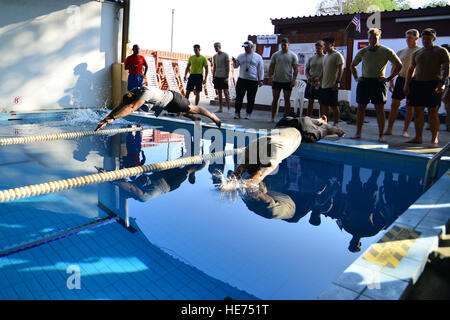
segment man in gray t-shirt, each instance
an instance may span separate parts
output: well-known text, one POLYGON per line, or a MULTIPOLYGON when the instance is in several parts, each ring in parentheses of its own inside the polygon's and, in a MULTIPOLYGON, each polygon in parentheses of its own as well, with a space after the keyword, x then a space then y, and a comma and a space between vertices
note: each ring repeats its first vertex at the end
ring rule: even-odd
POLYGON ((319 106, 321 106, 320 95, 320 77, 322 73, 323 66, 324 48, 324 43, 321 39, 315 43, 315 48, 316 54, 308 59, 305 68, 305 74, 307 78, 307 84, 305 90, 305 98, 308 99, 308 104, 307 114, 310 118, 313 113, 314 104, 314 100, 317 100, 319 102, 319 106))
POLYGON ((217 42, 214 44, 214 48, 217 54, 213 56, 213 78, 214 88, 218 91, 219 107, 218 113, 221 113, 223 109, 222 91, 224 92, 229 113, 231 111, 230 107, 229 88, 228 84, 230 68, 230 60, 229 55, 221 50, 221 43, 217 42))
POLYGON ((333 37, 328 37, 324 39, 323 38, 326 54, 323 59, 323 69, 320 78, 321 78, 320 101, 321 99, 320 114, 329 118, 329 109, 333 108, 334 126, 338 125, 340 118, 340 114, 338 104, 338 88, 342 78, 344 67, 344 58, 338 51, 334 50, 335 40, 333 37))
POLYGON ((281 91, 283 88, 283 92, 285 104, 285 115, 290 115, 290 98, 292 89, 295 85, 295 81, 298 73, 298 56, 289 50, 289 41, 286 37, 281 40, 281 48, 283 48, 272 55, 269 73, 269 79, 273 74, 272 87, 273 91, 272 114, 271 122, 274 122, 274 120, 281 91))

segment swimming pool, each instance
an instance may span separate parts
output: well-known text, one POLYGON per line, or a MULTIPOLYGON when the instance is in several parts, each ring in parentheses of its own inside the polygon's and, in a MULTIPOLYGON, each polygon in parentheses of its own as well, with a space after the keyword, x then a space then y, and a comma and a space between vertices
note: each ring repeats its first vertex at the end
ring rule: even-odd
MULTIPOLYGON (((217 169, 225 173, 236 168, 234 156, 225 157, 224 163, 208 163, 152 173, 117 183, 103 183, 35 197, 0 203, 0 299, 223 299, 228 296, 234 299, 313 299, 374 241, 379 231, 388 226, 421 195, 425 158, 409 157, 368 150, 363 151, 324 142, 301 146, 293 155, 281 163, 277 173, 265 179, 266 194, 276 198, 284 206, 275 217, 244 193, 223 194, 216 188, 214 173, 217 169), (147 192, 140 194, 131 192, 136 185, 147 192), (73 275, 79 276, 80 290, 76 286, 73 275), (124 227, 128 216, 131 228, 124 227)), ((148 129, 139 134, 128 133, 2 147, 0 190, 96 173, 98 167, 107 170, 142 164, 145 157, 145 164, 175 159, 192 153, 209 153, 212 142, 208 139, 185 138, 190 134, 195 137, 195 129, 204 138, 208 126, 196 129, 191 124, 131 116, 114 124, 112 128, 124 127, 137 122, 148 129)), ((88 109, 74 113, 32 115, 16 121, 3 122, 0 131, 2 137, 92 130, 102 116, 88 109)), ((227 150, 234 147, 232 141, 225 137, 230 130, 221 130, 227 150)), ((254 134, 237 129, 235 133, 254 134)))

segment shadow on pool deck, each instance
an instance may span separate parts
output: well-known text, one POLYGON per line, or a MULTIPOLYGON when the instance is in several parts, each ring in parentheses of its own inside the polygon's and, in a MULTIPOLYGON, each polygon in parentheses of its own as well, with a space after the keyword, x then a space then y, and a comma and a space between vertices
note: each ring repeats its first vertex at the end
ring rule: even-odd
MULTIPOLYGON (((436 153, 450 141, 450 132, 446 132, 445 124, 440 124, 439 141, 439 148, 429 148, 431 140, 431 132, 424 128, 423 137, 423 144, 420 145, 405 143, 414 136, 414 122, 411 122, 408 131, 410 138, 405 138, 401 136, 404 120, 399 119, 395 122, 392 136, 385 136, 390 149, 419 153, 433 154, 436 153)), ((273 123, 269 123, 270 115, 270 111, 254 110, 250 120, 244 119, 245 115, 245 107, 241 111, 241 119, 234 119, 234 114, 235 108, 232 106, 229 114, 225 104, 222 113, 217 113, 217 115, 223 122, 240 126, 247 128, 258 129, 267 129, 275 127, 273 123)), ((362 141, 378 142, 378 127, 376 118, 366 116, 366 122, 363 127, 363 136, 362 141)), ((346 133, 346 138, 353 136, 356 130, 356 125, 350 125, 345 122, 340 122, 340 126, 346 133)), ((211 105, 209 100, 201 100, 200 105, 206 108, 211 112, 215 112, 219 109, 218 105, 211 105)), ((281 119, 283 113, 280 111, 275 120, 281 119)), ((326 138, 334 140, 334 135, 326 138)), ((191 103, 193 103, 193 99, 191 95, 191 103)), ((387 125, 387 117, 386 119, 386 127, 387 125)), ((209 118, 206 122, 210 122, 209 118)))

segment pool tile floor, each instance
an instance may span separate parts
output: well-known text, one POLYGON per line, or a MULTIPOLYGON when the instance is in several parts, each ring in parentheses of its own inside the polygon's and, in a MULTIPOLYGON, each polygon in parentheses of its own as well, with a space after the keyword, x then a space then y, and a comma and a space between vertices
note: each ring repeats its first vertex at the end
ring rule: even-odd
POLYGON ((76 234, 0 258, 0 298, 5 300, 16 299, 49 299, 53 300, 68 299, 159 299, 167 300, 178 299, 223 299, 227 296, 237 299, 256 300, 256 297, 209 276, 201 271, 174 258, 149 242, 141 232, 131 233, 117 222, 109 222, 102 225, 76 234), (79 271, 80 289, 74 288, 77 268, 79 271))

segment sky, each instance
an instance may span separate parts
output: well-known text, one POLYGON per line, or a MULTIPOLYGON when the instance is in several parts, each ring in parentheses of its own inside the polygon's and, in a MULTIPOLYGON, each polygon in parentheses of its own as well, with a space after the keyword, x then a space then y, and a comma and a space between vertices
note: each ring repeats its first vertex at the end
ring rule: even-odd
MULTIPOLYGON (((228 0, 224 1, 210 0, 166 0, 162 1, 144 0, 131 0, 130 13, 130 40, 132 44, 137 43, 143 49, 170 51, 171 47, 171 41, 172 9, 175 9, 174 16, 173 39, 173 52, 188 53, 193 53, 193 45, 198 43, 201 47, 201 53, 210 56, 215 54, 213 46, 214 42, 221 42, 223 51, 232 56, 236 56, 243 52, 242 43, 247 40, 247 35, 266 35, 273 34, 274 28, 270 19, 315 15, 320 0, 297 1, 289 0, 264 1, 246 0, 228 0)), ((414 8, 428 4, 431 0, 409 0, 414 8)))

